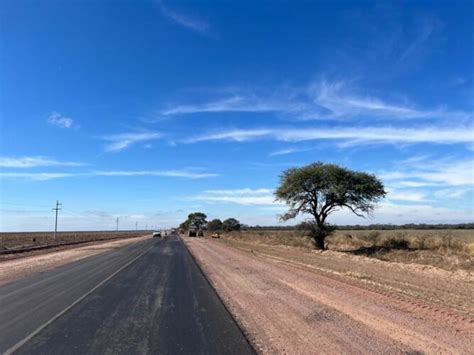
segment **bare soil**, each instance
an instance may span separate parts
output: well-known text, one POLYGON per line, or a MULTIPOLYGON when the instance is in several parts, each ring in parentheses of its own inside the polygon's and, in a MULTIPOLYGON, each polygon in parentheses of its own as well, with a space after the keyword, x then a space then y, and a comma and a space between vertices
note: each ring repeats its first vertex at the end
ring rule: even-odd
POLYGON ((0 233, 0 249, 10 249, 22 247, 45 245, 69 243, 72 242, 86 242, 111 239, 138 237, 150 233, 145 231, 79 231, 77 232, 58 232, 55 240, 52 232, 6 232, 0 233))
POLYGON ((474 280, 471 274, 462 270, 451 272, 434 267, 381 261, 332 251, 316 252, 301 248, 251 244, 234 240, 213 240, 205 238, 182 238, 238 322, 260 353, 309 354, 318 353, 471 353, 474 346, 474 280))
POLYGON ((0 285, 27 276, 31 274, 48 270, 72 262, 118 248, 122 247, 126 245, 142 241, 151 237, 151 235, 139 237, 127 238, 111 241, 94 242, 87 245, 69 247, 63 250, 55 251, 48 250, 25 257, 10 259, 0 259, 0 285))
MULTIPOLYGON (((420 230, 398 229, 400 230, 338 230, 327 239, 327 246, 330 251, 337 251, 351 255, 359 255, 383 261, 391 261, 399 263, 427 265, 451 271, 462 270, 469 272, 474 272, 474 230, 456 230, 452 229, 420 230)), ((287 230, 252 230, 239 232, 224 233, 222 237, 227 240, 255 245, 288 246, 306 249, 310 251, 314 249, 314 243, 310 237, 303 235, 301 231, 287 230)))

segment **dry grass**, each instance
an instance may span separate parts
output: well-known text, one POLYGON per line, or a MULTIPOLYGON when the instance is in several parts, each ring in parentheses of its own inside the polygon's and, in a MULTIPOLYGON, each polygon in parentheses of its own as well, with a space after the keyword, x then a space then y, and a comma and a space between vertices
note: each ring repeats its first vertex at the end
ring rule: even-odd
MULTIPOLYGON (((392 261, 436 266, 448 270, 458 269, 469 270, 474 270, 474 230, 446 230, 343 230, 337 231, 327 239, 328 249, 356 255, 360 255, 387 261, 392 261)), ((253 231, 235 232, 224 234, 223 238, 238 242, 255 244, 278 245, 310 249, 315 248, 312 239, 297 231, 251 230, 253 231)))
POLYGON ((430 250, 434 250, 449 253, 464 253, 469 254, 474 252, 474 230, 384 230, 380 231, 376 230, 371 231, 357 230, 337 231, 328 240, 331 247, 337 249, 347 246, 354 247, 366 247, 364 248, 377 247, 391 249, 430 250))
POLYGON ((88 241, 105 240, 119 238, 126 238, 142 236, 146 234, 146 232, 135 232, 125 231, 121 232, 111 231, 102 231, 100 232, 58 232, 56 241, 53 238, 53 233, 49 232, 30 232, 8 233, 0 233, 0 249, 11 248, 26 246, 46 245, 53 244, 60 244, 72 242, 88 241))
POLYGON ((314 248, 313 242, 311 238, 307 236, 303 236, 301 232, 296 231, 261 230, 255 231, 233 232, 222 234, 223 238, 232 239, 238 241, 257 243, 272 245, 281 245, 306 248, 314 248))

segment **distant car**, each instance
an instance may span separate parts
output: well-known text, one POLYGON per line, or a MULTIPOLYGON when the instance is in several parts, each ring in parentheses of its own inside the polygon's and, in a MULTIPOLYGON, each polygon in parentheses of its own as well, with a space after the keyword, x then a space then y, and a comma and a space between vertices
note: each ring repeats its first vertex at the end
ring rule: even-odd
POLYGON ((153 238, 158 237, 160 237, 161 239, 162 233, 161 235, 161 231, 154 231, 153 234, 153 238))

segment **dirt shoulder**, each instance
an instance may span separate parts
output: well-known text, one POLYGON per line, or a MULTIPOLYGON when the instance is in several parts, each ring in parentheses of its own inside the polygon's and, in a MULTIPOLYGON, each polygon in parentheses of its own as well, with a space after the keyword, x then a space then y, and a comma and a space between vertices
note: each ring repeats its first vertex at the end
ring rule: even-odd
POLYGON ((473 282, 471 275, 459 273, 455 274, 421 266, 397 265, 376 260, 365 260, 361 257, 345 257, 333 252, 316 253, 297 248, 253 245, 231 241, 185 238, 185 242, 237 320, 246 331, 258 350, 263 353, 400 353, 417 351, 431 353, 469 353, 473 346, 474 325, 473 282))
POLYGON ((39 272, 43 272, 62 265, 118 248, 134 243, 137 243, 150 238, 149 234, 148 236, 128 238, 118 240, 110 241, 93 242, 87 245, 71 246, 65 249, 59 250, 45 250, 40 253, 19 258, 11 259, 6 259, 0 260, 0 285, 39 272))

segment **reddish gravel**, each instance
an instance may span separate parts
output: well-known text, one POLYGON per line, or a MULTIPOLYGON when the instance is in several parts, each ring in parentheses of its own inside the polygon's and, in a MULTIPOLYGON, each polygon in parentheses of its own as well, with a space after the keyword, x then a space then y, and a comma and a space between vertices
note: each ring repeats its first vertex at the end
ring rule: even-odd
MULTIPOLYGON (((315 353, 405 353, 410 352, 471 354, 474 347, 474 318, 468 315, 449 311, 440 306, 434 307, 418 299, 409 299, 390 292, 373 289, 366 283, 340 277, 339 272, 333 274, 304 266, 281 253, 277 258, 259 253, 244 251, 214 240, 185 238, 186 244, 201 266, 214 286, 260 353, 310 354, 315 353)), ((340 259, 338 263, 340 269, 352 270, 352 263, 360 261, 340 259)), ((422 274, 414 273, 415 277, 423 278, 422 274)), ((318 258, 318 254, 312 254, 311 258, 318 258)), ((431 292, 437 292, 435 287, 431 292)))

